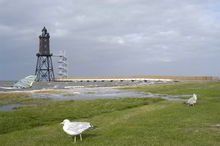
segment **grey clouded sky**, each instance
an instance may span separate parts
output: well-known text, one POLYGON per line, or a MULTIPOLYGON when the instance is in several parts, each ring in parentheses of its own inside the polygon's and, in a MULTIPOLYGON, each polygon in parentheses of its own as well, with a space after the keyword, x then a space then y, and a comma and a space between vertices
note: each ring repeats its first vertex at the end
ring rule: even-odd
MULTIPOLYGON (((62 50, 67 51, 69 75, 71 77, 113 76, 134 75, 197 75, 220 76, 220 0, 78 0, 35 0, 0 0, 0 80, 18 79, 30 74, 34 74, 35 69, 39 42, 38 37, 41 33, 42 29, 45 25, 51 36, 51 52, 55 54, 62 50)), ((53 64, 57 72, 56 58, 53 58, 53 64)))

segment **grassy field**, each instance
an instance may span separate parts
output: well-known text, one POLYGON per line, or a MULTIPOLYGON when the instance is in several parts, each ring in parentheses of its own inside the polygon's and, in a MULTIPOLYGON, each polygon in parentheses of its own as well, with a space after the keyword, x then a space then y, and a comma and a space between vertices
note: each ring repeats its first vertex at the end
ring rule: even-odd
POLYGON ((180 101, 166 101, 158 99, 128 98, 122 99, 79 101, 64 101, 60 102, 38 99, 32 99, 30 94, 0 94, 0 105, 19 103, 22 104, 35 104, 39 106, 31 107, 22 107, 15 111, 5 112, 0 112, 0 145, 6 145, 38 146, 60 145, 105 146, 149 146, 198 146, 216 146, 220 145, 220 82, 191 82, 187 83, 180 83, 140 86, 127 88, 124 90, 134 90, 142 92, 148 92, 175 95, 197 93, 199 102, 196 106, 189 106, 185 105, 180 101), (63 132, 62 127, 59 123, 66 118, 75 121, 87 121, 98 127, 96 129, 83 134, 83 141, 78 141, 74 144, 73 139, 63 132))

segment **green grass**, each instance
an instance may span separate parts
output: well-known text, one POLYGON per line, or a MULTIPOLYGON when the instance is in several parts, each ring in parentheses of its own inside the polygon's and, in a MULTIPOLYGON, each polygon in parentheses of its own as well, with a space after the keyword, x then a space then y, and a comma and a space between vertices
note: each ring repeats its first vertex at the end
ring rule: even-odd
POLYGON ((42 100, 36 100, 31 98, 31 94, 29 93, 0 93, 0 105, 15 104, 15 103, 20 104, 18 103, 29 104, 36 103, 40 104, 42 102, 43 104, 42 100))
POLYGON ((85 92, 85 94, 88 94, 93 95, 97 93, 95 92, 85 92))
POLYGON ((66 96, 74 96, 78 94, 73 94, 69 93, 67 94, 63 94, 64 98, 66 96))
MULTIPOLYGON (((65 118, 73 119, 71 120, 82 118, 87 118, 101 114, 116 111, 118 111, 143 105, 146 105, 150 103, 160 101, 159 99, 155 99, 151 100, 147 99, 117 99, 113 100, 102 100, 82 101, 76 100, 78 101, 60 101, 36 100, 35 104, 39 106, 29 107, 22 107, 18 109, 20 110, 14 111, 4 112, 0 112, 0 134, 11 132, 24 129, 28 129, 40 126, 52 124, 61 122, 65 118)), ((14 100, 12 100, 15 104, 19 103, 20 104, 26 104, 30 103, 33 104, 35 100, 30 97, 32 96, 28 96, 21 95, 25 97, 18 98, 17 102, 14 100)), ((8 99, 10 99, 10 93, 9 95, 8 99)), ((11 100, 9 103, 12 104, 11 100)))
POLYGON ((35 91, 35 93, 49 94, 57 94, 66 93, 64 91, 58 90, 48 90, 44 91, 35 91))
POLYGON ((16 111, 6 112, 0 112, 0 139, 1 145, 13 145, 34 146, 45 145, 43 146, 57 145, 108 146, 131 146, 135 145, 144 146, 148 145, 161 146, 214 146, 220 145, 220 127, 215 125, 220 124, 220 82, 191 82, 189 83, 180 83, 161 85, 155 85, 131 87, 126 90, 136 90, 142 92, 148 92, 175 95, 195 93, 199 95, 199 104, 195 106, 187 106, 179 101, 165 101, 157 99, 152 99, 134 98, 103 100, 81 101, 67 101, 57 102, 53 101, 32 99, 30 95, 4 95, 0 95, 0 104, 17 103, 35 103, 40 106, 32 107, 23 107, 16 111), (83 134, 83 141, 78 141, 74 145, 72 138, 66 135, 63 131, 60 122, 65 118, 75 121, 89 121, 98 128, 83 134))

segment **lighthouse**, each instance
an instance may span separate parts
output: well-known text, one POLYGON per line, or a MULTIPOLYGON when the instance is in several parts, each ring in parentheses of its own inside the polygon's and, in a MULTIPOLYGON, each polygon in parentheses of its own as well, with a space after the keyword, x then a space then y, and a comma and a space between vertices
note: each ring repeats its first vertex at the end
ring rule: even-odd
POLYGON ((49 33, 48 33, 46 28, 45 27, 42 29, 42 33, 39 37, 39 51, 36 55, 37 57, 37 61, 35 73, 36 77, 36 81, 43 81, 41 80, 51 81, 55 79, 55 77, 53 67, 52 58, 53 54, 51 53, 50 52, 50 37, 49 33))

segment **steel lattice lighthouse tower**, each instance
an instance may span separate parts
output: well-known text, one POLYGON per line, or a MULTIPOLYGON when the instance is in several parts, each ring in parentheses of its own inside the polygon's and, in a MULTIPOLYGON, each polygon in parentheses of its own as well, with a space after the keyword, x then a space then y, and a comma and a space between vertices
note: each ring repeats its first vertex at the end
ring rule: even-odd
POLYGON ((53 68, 52 59, 52 55, 54 55, 50 53, 50 43, 49 41, 50 37, 49 33, 48 33, 46 28, 45 27, 42 29, 42 33, 39 37, 39 53, 36 54, 37 58, 37 63, 35 73, 36 77, 37 75, 36 81, 47 80, 47 81, 51 81, 55 79, 53 68))

